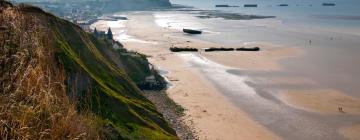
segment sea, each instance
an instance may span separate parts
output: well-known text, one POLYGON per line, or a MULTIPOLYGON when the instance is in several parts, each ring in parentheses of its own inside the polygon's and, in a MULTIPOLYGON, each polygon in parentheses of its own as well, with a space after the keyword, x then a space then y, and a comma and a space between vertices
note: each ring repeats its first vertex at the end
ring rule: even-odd
MULTIPOLYGON (((264 33, 265 28, 272 28, 271 33, 274 30, 281 30, 274 33, 281 34, 280 31, 289 32, 294 32, 300 30, 308 33, 315 34, 320 32, 329 31, 337 32, 355 35, 360 35, 360 8, 358 7, 360 1, 356 0, 328 0, 330 1, 322 0, 172 0, 172 4, 177 4, 191 6, 197 9, 206 10, 216 10, 251 15, 277 16, 275 17, 277 18, 269 20, 237 21, 233 22, 229 21, 224 22, 215 20, 213 25, 211 21, 206 21, 205 25, 198 27, 199 28, 207 29, 213 32, 219 32, 223 34, 228 38, 227 33, 231 34, 238 31, 233 30, 241 30, 252 29, 250 35, 243 36, 237 41, 249 41, 253 37, 248 37, 253 33, 261 32, 264 33), (245 4, 256 4, 259 6, 255 8, 246 8, 242 6, 245 4), (219 4, 224 4, 232 6, 240 6, 238 7, 214 7, 219 4), (322 6, 323 3, 332 3, 337 4, 334 6, 322 6), (288 4, 288 6, 279 7, 278 4, 288 4), (224 26, 222 28, 218 28, 219 24, 224 26)), ((264 37, 257 35, 255 40, 272 41, 283 40, 269 36, 264 37)), ((168 15, 169 20, 175 20, 175 24, 179 24, 179 16, 174 16, 168 15)), ((191 22, 192 19, 182 19, 186 22, 191 22)), ((291 40, 295 46, 296 44, 301 42, 291 40)), ((230 39, 225 39, 224 43, 229 43, 230 39)), ((194 22, 196 28, 199 23, 194 22)), ((328 34, 329 38, 331 35, 329 32, 328 34)), ((311 36, 305 39, 310 39, 311 39, 311 36)), ((161 18, 161 14, 157 16, 161 18)))
POLYGON ((170 0, 174 4, 178 4, 192 6, 196 8, 210 10, 218 10, 245 14, 266 15, 270 15, 277 16, 277 20, 278 19, 285 23, 299 24, 318 25, 330 27, 333 26, 345 28, 352 27, 358 27, 360 18, 360 9, 359 7, 360 1, 356 0, 170 0), (242 6, 245 4, 256 4, 259 6, 255 8, 246 8, 242 6), (238 7, 214 7, 219 4, 223 4, 233 6, 240 6, 238 7), (323 6, 322 3, 334 3, 336 6, 323 6), (278 6, 281 4, 286 4, 289 6, 278 6))

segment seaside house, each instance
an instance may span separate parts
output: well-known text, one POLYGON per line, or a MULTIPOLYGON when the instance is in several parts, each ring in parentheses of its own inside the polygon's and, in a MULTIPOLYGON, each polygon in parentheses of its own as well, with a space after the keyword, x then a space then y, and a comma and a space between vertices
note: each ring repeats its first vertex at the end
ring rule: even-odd
POLYGON ((107 42, 111 44, 114 49, 118 49, 123 48, 123 45, 119 42, 114 40, 112 30, 111 32, 111 27, 110 29, 109 27, 107 32, 103 31, 99 31, 95 28, 93 32, 93 35, 98 38, 106 40, 107 42))
POLYGON ((106 32, 104 31, 99 31, 98 34, 98 38, 104 38, 105 40, 106 36, 106 32))
POLYGON ((106 39, 107 37, 106 32, 104 31, 99 31, 95 28, 93 33, 95 37, 102 39, 106 39))

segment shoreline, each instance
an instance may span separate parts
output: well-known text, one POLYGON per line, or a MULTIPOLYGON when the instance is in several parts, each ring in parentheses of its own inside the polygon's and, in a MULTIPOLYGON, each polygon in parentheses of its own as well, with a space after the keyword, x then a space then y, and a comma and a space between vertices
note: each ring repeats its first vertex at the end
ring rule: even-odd
MULTIPOLYGON (((276 135, 272 133, 252 119, 244 112, 238 108, 229 101, 203 77, 199 71, 190 67, 178 55, 169 51, 168 47, 172 45, 179 45, 214 46, 219 45, 203 41, 177 37, 172 35, 172 30, 163 29, 158 35, 159 37, 148 36, 157 30, 150 30, 154 27, 146 27, 147 25, 156 26, 155 23, 151 23, 140 26, 133 22, 131 25, 127 25, 128 33, 146 41, 150 40, 157 43, 156 45, 152 44, 144 44, 133 42, 125 42, 124 46, 129 49, 141 52, 151 56, 149 59, 151 63, 165 69, 170 72, 167 76, 170 79, 177 79, 172 82, 175 86, 171 88, 167 91, 168 96, 178 104, 182 106, 186 109, 184 119, 193 122, 193 124, 187 124, 193 126, 200 139, 279 139, 276 135)), ((149 21, 152 21, 152 15, 148 16, 139 15, 137 18, 145 19, 150 18, 149 21)))

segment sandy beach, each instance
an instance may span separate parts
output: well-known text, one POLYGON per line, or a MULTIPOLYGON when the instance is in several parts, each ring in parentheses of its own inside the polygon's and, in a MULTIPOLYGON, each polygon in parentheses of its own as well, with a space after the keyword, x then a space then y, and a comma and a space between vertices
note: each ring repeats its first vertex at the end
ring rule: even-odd
MULTIPOLYGON (((124 43, 125 47, 131 50, 135 50, 150 56, 150 61, 160 68, 169 72, 170 73, 165 76, 175 85, 167 91, 169 97, 186 109, 185 114, 186 112, 185 120, 191 120, 196 132, 198 133, 199 139, 210 139, 208 140, 219 139, 229 140, 238 139, 280 139, 276 135, 266 129, 255 121, 244 112, 235 106, 217 91, 207 80, 202 77, 200 72, 190 67, 176 54, 172 53, 168 50, 170 46, 187 46, 203 48, 218 45, 212 43, 172 36, 175 31, 162 29, 154 23, 147 23, 146 25, 138 21, 133 20, 126 24, 129 34, 146 41, 157 42, 154 44, 150 43, 146 44, 143 43, 129 42, 124 43), (152 36, 152 34, 157 34, 156 36, 152 36)), ((145 19, 141 21, 145 21, 147 17, 151 22, 152 16, 150 15, 131 15, 130 19, 145 19)))
POLYGON ((345 127, 341 129, 341 133, 347 138, 351 140, 358 140, 360 136, 359 132, 360 130, 360 124, 356 124, 358 125, 354 125, 347 127, 345 127))
POLYGON ((320 89, 322 90, 293 90, 285 91, 286 93, 284 95, 286 99, 285 100, 290 104, 295 106, 293 107, 300 107, 300 108, 320 113, 330 113, 335 114, 333 113, 339 114, 343 113, 350 114, 359 114, 360 112, 360 100, 356 98, 348 96, 345 94, 338 91, 332 90, 320 89), (338 107, 340 107, 344 108, 341 112, 340 110, 339 112, 338 107))
POLYGON ((262 42, 253 43, 235 46, 226 46, 212 42, 195 39, 190 36, 183 35, 182 31, 160 27, 155 23, 153 15, 149 13, 126 13, 130 20, 125 23, 127 34, 137 39, 122 42, 126 48, 143 53, 149 56, 150 62, 159 68, 168 72, 166 76, 173 85, 167 91, 168 96, 178 104, 186 108, 184 120, 195 129, 200 139, 220 139, 224 140, 243 139, 339 139, 357 139, 359 127, 353 122, 360 122, 357 116, 360 112, 360 100, 337 90, 321 86, 311 79, 283 74, 284 68, 278 61, 292 57, 299 57, 305 54, 304 50, 297 47, 285 46, 262 42), (193 47, 201 49, 212 47, 253 47, 260 46, 262 51, 256 52, 227 52, 173 53, 169 51, 169 47, 193 47), (343 107, 345 112, 339 112, 338 107, 343 107))

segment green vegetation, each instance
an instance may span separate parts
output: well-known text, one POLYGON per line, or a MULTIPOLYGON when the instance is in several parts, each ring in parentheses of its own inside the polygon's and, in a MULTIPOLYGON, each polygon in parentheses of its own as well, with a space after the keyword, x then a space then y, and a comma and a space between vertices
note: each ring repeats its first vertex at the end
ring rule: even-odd
POLYGON ((130 52, 125 49, 117 49, 116 52, 123 64, 127 66, 125 69, 128 74, 135 83, 140 83, 145 81, 145 78, 153 74, 149 66, 149 63, 145 55, 135 52, 130 52))
POLYGON ((124 68, 125 71, 140 89, 145 90, 162 90, 166 88, 167 87, 167 83, 166 81, 158 72, 148 61, 146 55, 136 52, 132 51, 128 51, 124 48, 120 48, 115 51, 115 56, 117 56, 121 61, 119 66, 124 68), (148 77, 155 78, 149 81, 148 77))
POLYGON ((40 9, 25 5, 21 5, 16 7, 0 4, 1 21, 5 21, 0 24, 9 31, 1 31, 0 36, 11 42, 2 43, 0 62, 2 79, 0 90, 4 93, 0 97, 1 110, 7 113, 0 114, 0 139, 43 139, 74 139, 78 138, 91 139, 177 139, 175 132, 157 111, 154 105, 144 97, 133 81, 140 81, 149 74, 149 70, 142 70, 147 62, 145 56, 126 52, 116 52, 121 56, 117 57, 109 55, 114 52, 107 42, 95 38, 91 35, 81 30, 81 28, 71 23, 44 12, 40 9), (23 109, 12 109, 13 105, 23 109), (39 112, 30 112, 31 108, 39 112), (130 69, 135 73, 129 73, 130 69), (14 117, 20 114, 24 116, 14 117), (8 37, 8 32, 12 33, 8 37), (15 54, 17 57, 12 58, 15 54))

